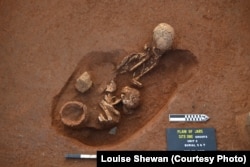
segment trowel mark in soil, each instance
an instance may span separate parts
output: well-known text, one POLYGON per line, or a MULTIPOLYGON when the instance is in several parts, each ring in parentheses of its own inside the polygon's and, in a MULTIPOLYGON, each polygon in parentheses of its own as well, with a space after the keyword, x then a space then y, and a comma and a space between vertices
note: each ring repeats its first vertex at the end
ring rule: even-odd
MULTIPOLYGON (((114 77, 114 72, 116 67, 124 57, 128 54, 120 50, 119 51, 105 52, 93 52, 83 57, 73 73, 69 78, 65 85, 60 92, 53 100, 52 113, 52 124, 56 129, 61 134, 77 140, 85 144, 93 146, 108 145, 112 145, 117 144, 127 139, 145 126, 168 102, 172 95, 173 96, 179 85, 188 81, 198 69, 198 62, 195 56, 188 50, 174 50, 166 52, 161 58, 159 63, 155 68, 140 79, 140 82, 144 85, 139 90, 141 94, 141 105, 133 114, 129 115, 122 114, 120 122, 117 126, 116 135, 109 135, 109 129, 103 130, 98 130, 90 128, 74 129, 64 126, 60 118, 59 111, 64 104, 69 101, 79 101, 86 105, 88 112, 91 112, 89 120, 89 124, 96 124, 97 118, 100 112, 103 112, 99 106, 100 99, 103 99, 103 89, 106 88, 107 83, 114 77), (88 91, 83 94, 77 92, 74 86, 76 80, 84 71, 88 71, 92 77, 93 85, 88 91)), ((122 87, 127 86, 131 86, 132 73, 127 73, 126 74, 118 75, 116 78, 117 87, 116 96, 119 97, 122 87)), ((122 106, 117 105, 117 110, 122 111, 122 106)))

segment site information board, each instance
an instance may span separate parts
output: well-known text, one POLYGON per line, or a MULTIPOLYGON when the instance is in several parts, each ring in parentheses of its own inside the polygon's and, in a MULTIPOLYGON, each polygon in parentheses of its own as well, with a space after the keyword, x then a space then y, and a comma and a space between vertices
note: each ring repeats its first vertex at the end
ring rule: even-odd
POLYGON ((216 141, 215 129, 213 128, 168 128, 167 131, 167 150, 172 151, 213 151, 217 150, 216 141))

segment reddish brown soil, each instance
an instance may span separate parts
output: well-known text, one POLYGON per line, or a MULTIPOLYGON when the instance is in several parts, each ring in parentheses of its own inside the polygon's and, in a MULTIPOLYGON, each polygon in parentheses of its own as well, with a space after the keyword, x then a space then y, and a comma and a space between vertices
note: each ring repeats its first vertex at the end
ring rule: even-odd
MULTIPOLYGON (((1 133, 0 144, 0 166, 95 166, 97 162, 78 160, 69 161, 64 159, 64 153, 94 153, 98 150, 166 150, 166 128, 173 127, 212 127, 216 129, 216 133, 218 150, 250 150, 250 133, 245 125, 247 112, 250 112, 250 46, 250 3, 246 1, 181 1, 91 1, 61 1, 57 0, 47 1, 37 1, 27 0, 18 2, 13 0, 0 0, 0 115, 1 119, 0 126, 1 133), (135 115, 123 116, 118 128, 117 135, 111 136, 104 131, 85 130, 83 133, 65 129, 61 126, 57 113, 59 107, 66 101, 75 97, 72 88, 73 79, 85 68, 93 68, 93 73, 99 80, 107 78, 103 74, 111 69, 110 64, 119 62, 118 58, 125 56, 134 51, 141 51, 144 44, 151 42, 153 28, 160 22, 167 22, 175 28, 176 35, 174 49, 180 49, 168 53, 163 58, 159 66, 145 76, 141 80, 145 87, 141 90, 142 96, 142 104, 139 110, 135 115), (169 113, 205 113, 212 119, 205 123, 169 123, 168 118, 169 113)), ((121 78, 119 83, 125 84, 121 78)), ((99 98, 90 94, 89 97, 99 98)))

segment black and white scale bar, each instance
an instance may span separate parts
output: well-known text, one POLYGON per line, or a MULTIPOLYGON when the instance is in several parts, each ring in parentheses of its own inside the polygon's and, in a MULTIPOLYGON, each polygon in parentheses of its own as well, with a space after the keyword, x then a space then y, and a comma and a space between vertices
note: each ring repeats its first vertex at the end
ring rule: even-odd
POLYGON ((67 154, 66 153, 65 158, 70 159, 96 159, 97 157, 97 155, 95 154, 67 154))
POLYGON ((210 118, 207 115, 203 114, 169 114, 169 121, 172 122, 205 122, 210 118))

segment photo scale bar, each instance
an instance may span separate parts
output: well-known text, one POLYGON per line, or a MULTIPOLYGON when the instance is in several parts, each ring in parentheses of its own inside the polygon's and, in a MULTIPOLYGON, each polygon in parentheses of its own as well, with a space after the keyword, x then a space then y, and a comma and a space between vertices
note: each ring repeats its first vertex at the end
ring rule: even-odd
POLYGON ((203 114, 169 114, 169 121, 172 122, 205 122, 210 119, 209 118, 207 115, 203 114))
POLYGON ((96 159, 97 157, 97 155, 95 154, 67 154, 66 153, 65 158, 70 159, 96 159))

